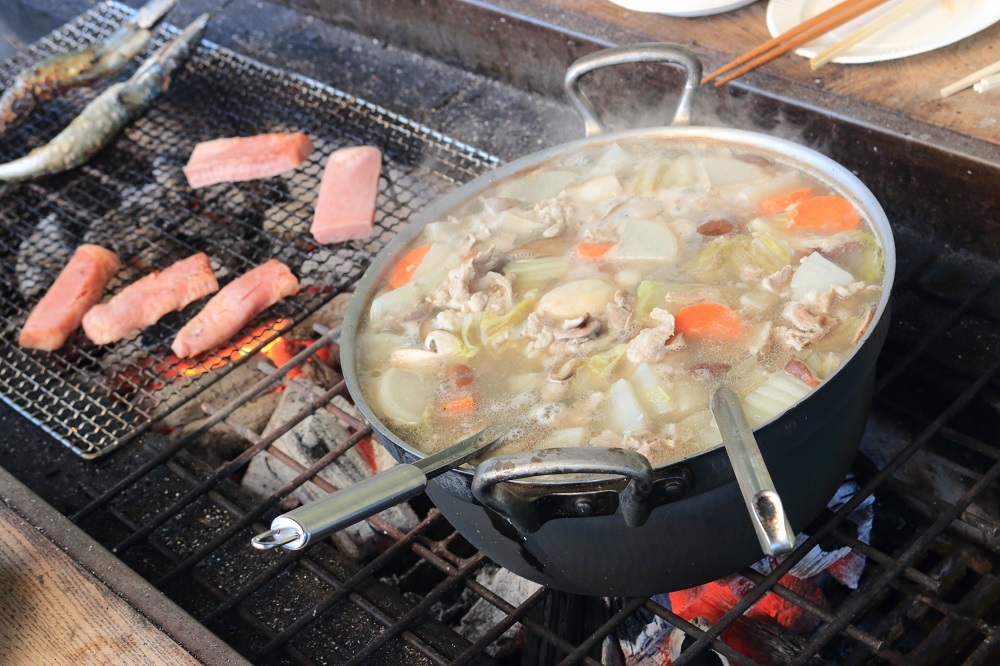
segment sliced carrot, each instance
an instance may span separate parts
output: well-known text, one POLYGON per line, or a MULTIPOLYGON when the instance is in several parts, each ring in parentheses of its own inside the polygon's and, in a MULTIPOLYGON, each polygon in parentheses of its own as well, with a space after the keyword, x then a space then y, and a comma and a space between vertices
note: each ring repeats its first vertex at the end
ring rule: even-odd
POLYGON ((801 188, 766 199, 759 203, 758 207, 761 213, 768 215, 773 215, 784 211, 790 207, 814 196, 812 188, 801 188))
POLYGON ((576 254, 583 259, 594 260, 602 256, 610 250, 614 243, 590 243, 582 242, 576 246, 576 254))
POLYGON ((853 204, 844 198, 836 196, 820 196, 808 199, 802 202, 792 210, 789 225, 790 230, 829 233, 834 233, 856 228, 859 222, 859 215, 853 204))
POLYGON ((744 335, 744 326, 742 318, 736 313, 722 305, 714 303, 699 303, 682 308, 675 316, 675 330, 685 335, 688 339, 727 342, 735 341, 744 335))
POLYGON ((440 409, 443 416, 458 416, 467 414, 471 412, 474 406, 474 399, 470 396, 465 396, 448 400, 442 403, 440 409))
POLYGON ((419 265, 430 248, 430 244, 425 244, 416 247, 408 251, 396 265, 392 269, 389 276, 389 283, 392 288, 398 288, 408 283, 412 277, 413 273, 419 265))

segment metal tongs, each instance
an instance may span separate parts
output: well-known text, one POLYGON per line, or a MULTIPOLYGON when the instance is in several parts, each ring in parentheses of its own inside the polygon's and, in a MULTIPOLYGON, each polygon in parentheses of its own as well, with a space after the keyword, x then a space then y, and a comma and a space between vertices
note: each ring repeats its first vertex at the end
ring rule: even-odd
POLYGON ((790 552, 794 547, 795 535, 783 507, 780 497, 776 491, 759 448, 744 414, 738 395, 728 387, 722 386, 717 389, 712 397, 711 408, 719 427, 734 472, 764 554, 774 556, 790 552))
POLYGON ((281 546, 291 550, 300 550, 312 541, 319 539, 415 496, 424 490, 429 480, 440 475, 486 451, 505 438, 506 432, 492 424, 450 447, 411 464, 403 463, 379 473, 350 487, 276 517, 271 524, 271 529, 254 537, 251 542, 255 548, 265 550, 281 546))

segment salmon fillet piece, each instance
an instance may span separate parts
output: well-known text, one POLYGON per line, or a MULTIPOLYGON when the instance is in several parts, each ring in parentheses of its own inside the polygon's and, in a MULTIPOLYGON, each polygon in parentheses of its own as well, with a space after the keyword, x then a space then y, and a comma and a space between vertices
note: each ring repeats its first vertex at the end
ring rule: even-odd
POLYGON ((373 229, 375 208, 381 170, 381 150, 372 146, 359 146, 336 150, 331 154, 324 168, 314 215, 311 231, 316 241, 322 244, 328 244, 369 237, 373 229))
POLYGON ((311 153, 313 146, 308 136, 302 133, 274 133, 245 137, 222 138, 197 144, 183 170, 191 188, 198 188, 219 183, 243 181, 272 177, 299 166, 311 153))
POLYGON ((87 312, 82 321, 84 332, 90 340, 97 344, 108 344, 126 337, 136 331, 153 325, 169 312, 180 310, 192 302, 217 291, 219 286, 206 254, 199 253, 177 262, 160 272, 153 272, 127 286, 106 303, 96 305, 87 312))
POLYGON ((97 245, 85 244, 78 247, 52 285, 30 313, 20 333, 18 342, 21 347, 49 351, 60 348, 79 326, 87 311, 101 299, 107 285, 122 265, 115 253, 97 245))
POLYGON ((179 358, 193 356, 205 351, 217 349, 235 336, 247 324, 261 312, 283 298, 298 293, 299 282, 284 263, 272 259, 233 280, 212 297, 201 311, 178 332, 171 346, 172 351, 179 358))

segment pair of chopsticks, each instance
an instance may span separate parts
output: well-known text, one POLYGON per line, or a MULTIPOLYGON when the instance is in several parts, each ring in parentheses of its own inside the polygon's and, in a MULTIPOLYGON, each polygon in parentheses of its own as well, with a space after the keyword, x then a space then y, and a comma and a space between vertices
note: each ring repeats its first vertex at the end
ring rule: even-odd
POLYGON ((1000 60, 971 74, 950 85, 943 87, 940 91, 941 97, 947 97, 970 87, 979 93, 986 92, 1000 86, 1000 60))
MULTIPOLYGON (((889 0, 845 0, 833 7, 775 37, 705 76, 701 83, 716 79, 715 85, 720 86, 789 52, 813 40, 883 4, 889 0)), ((817 63, 811 65, 816 69, 857 43, 884 27, 904 13, 912 12, 918 4, 922 4, 929 0, 907 0, 903 5, 887 13, 890 17, 881 17, 874 22, 878 25, 873 28, 865 27, 861 37, 851 36, 816 56, 817 63)))

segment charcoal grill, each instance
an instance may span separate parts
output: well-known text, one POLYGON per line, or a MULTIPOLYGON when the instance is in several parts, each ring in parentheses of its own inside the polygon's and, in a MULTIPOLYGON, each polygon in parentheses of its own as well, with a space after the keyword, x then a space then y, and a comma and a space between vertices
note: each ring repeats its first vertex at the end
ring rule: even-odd
MULTIPOLYGON (((1000 405, 1000 301, 994 239, 969 237, 940 207, 931 183, 937 173, 996 175, 976 161, 804 113, 808 139, 844 154, 830 156, 855 169, 881 198, 894 222, 899 259, 892 325, 880 363, 875 409, 854 471, 861 488, 846 505, 819 518, 790 557, 766 574, 747 569, 747 594, 705 629, 673 613, 664 597, 605 600, 569 596, 542 588, 513 603, 485 585, 479 575, 490 566, 423 497, 413 502, 421 522, 406 534, 378 517, 369 521, 384 538, 377 555, 353 561, 327 540, 302 551, 254 552, 248 540, 267 526, 286 497, 308 482, 329 493, 336 488, 317 474, 365 442, 371 431, 344 408, 342 382, 321 390, 289 375, 337 339, 336 328, 318 326, 300 352, 278 368, 253 353, 177 386, 176 395, 154 404, 138 388, 97 393, 100 378, 135 349, 100 353, 81 344, 52 364, 16 351, 5 333, 1 373, 6 401, 54 437, 42 436, 9 408, 0 413, 8 436, 0 463, 210 630, 255 663, 458 664, 626 663, 618 637, 653 621, 672 625, 688 636, 690 646, 674 664, 700 663, 709 648, 740 664, 761 663, 721 639, 741 624, 743 612, 771 593, 820 623, 803 635, 766 636, 776 662, 807 664, 991 664, 1000 657, 1000 581, 997 576, 1000 530, 995 511, 1000 459, 995 433, 1000 405), (868 560, 858 591, 833 585, 821 605, 778 581, 814 545, 852 547, 868 560), (158 419, 185 402, 194 401, 240 363, 258 366, 259 377, 226 402, 201 405, 208 419, 180 439, 154 432, 158 419), (276 439, 322 409, 347 424, 345 438, 304 465, 272 446, 276 439), (244 426, 234 415, 248 400, 278 388, 303 395, 303 408, 265 436, 244 426), (289 471, 288 481, 264 498, 247 494, 234 481, 250 461, 267 452, 289 471), (245 452, 214 467, 190 451, 194 443, 212 441, 225 426, 245 441, 245 452), (497 618, 476 638, 456 631, 455 611, 478 599, 498 610, 497 618), (876 524, 869 544, 858 540, 844 517, 874 495, 876 524), (905 155, 913 182, 899 181, 885 162, 867 161, 852 146, 876 146, 886 162, 905 155), (942 492, 914 464, 923 458, 955 483, 942 492), (83 462, 51 440, 92 456, 132 439, 112 455, 83 462), (494 650, 511 628, 520 630, 521 641, 501 654, 494 650), (834 142, 818 126, 839 134, 834 142)), ((379 232, 371 244, 351 245, 329 265, 335 277, 323 293, 309 293, 274 313, 298 323, 351 285, 373 252, 429 197, 490 167, 498 160, 395 113, 307 79, 287 74, 207 44, 156 107, 86 169, 3 193, 0 214, 16 218, 2 231, 5 261, 16 251, 35 221, 56 212, 78 231, 119 204, 123 185, 150 185, 136 175, 158 149, 169 148, 168 169, 181 164, 192 141, 220 134, 269 130, 275 117, 327 140, 326 151, 345 143, 374 143, 385 150, 394 179, 380 203, 379 232), (174 115, 200 103, 224 105, 222 116, 174 115)), ((105 4, 50 36, 4 71, 4 76, 40 53, 92 40, 121 20, 127 9, 105 4)), ((75 93, 0 146, 5 159, 49 135, 94 92, 75 93)), ((239 188, 242 196, 288 215, 288 227, 306 216, 278 185, 260 190, 239 188)), ((222 194, 194 199, 193 213, 161 219, 150 228, 176 240, 175 225, 222 207, 222 194)), ((307 249, 253 226, 249 239, 269 242, 302 263, 307 249)), ((8 327, 27 304, 10 295, 14 277, 6 267, 3 312, 8 327)), ((144 382, 162 380, 158 365, 137 367, 144 382)), ((945 187, 975 192, 964 178, 944 176, 945 187)), ((237 269, 261 257, 250 252, 238 255, 237 269)), ((319 159, 304 170, 315 185, 319 159)), ((138 246, 153 241, 144 237, 123 239, 138 246)), ((282 332, 269 329, 256 347, 282 332)))
MULTIPOLYGON (((116 448, 195 396, 277 336, 276 320, 284 327, 300 320, 358 279, 371 257, 427 198, 490 167, 497 159, 342 91, 267 67, 206 41, 170 87, 170 93, 125 131, 121 139, 78 172, 36 183, 5 187, 0 194, 0 217, 6 222, 1 243, 5 288, 0 308, 5 334, 0 345, 0 396, 81 456, 91 459, 116 448), (223 276, 241 273, 271 257, 287 263, 305 286, 298 296, 283 301, 247 329, 243 349, 227 349, 199 364, 210 372, 171 356, 165 346, 184 321, 175 316, 151 331, 99 349, 80 336, 57 355, 19 350, 14 333, 79 241, 93 242, 117 251, 124 264, 148 273, 200 250, 209 254, 223 276), (308 243, 313 200, 326 156, 338 147, 368 143, 380 147, 385 155, 388 186, 381 188, 376 231, 370 239, 329 250, 308 243), (291 177, 238 188, 236 193, 216 187, 190 191, 180 171, 195 143, 212 138, 291 130, 307 132, 319 146, 308 162, 291 177), (42 263, 25 279, 24 263, 42 263)), ((23 67, 53 53, 82 48, 110 34, 132 10, 112 2, 51 34, 0 71, 1 78, 8 81, 23 67)), ((4 139, 0 155, 4 162, 46 142, 101 91, 99 87, 72 93, 4 139)), ((168 26, 150 50, 178 32, 168 26)), ((130 279, 121 275, 108 288, 118 290, 130 279)))

